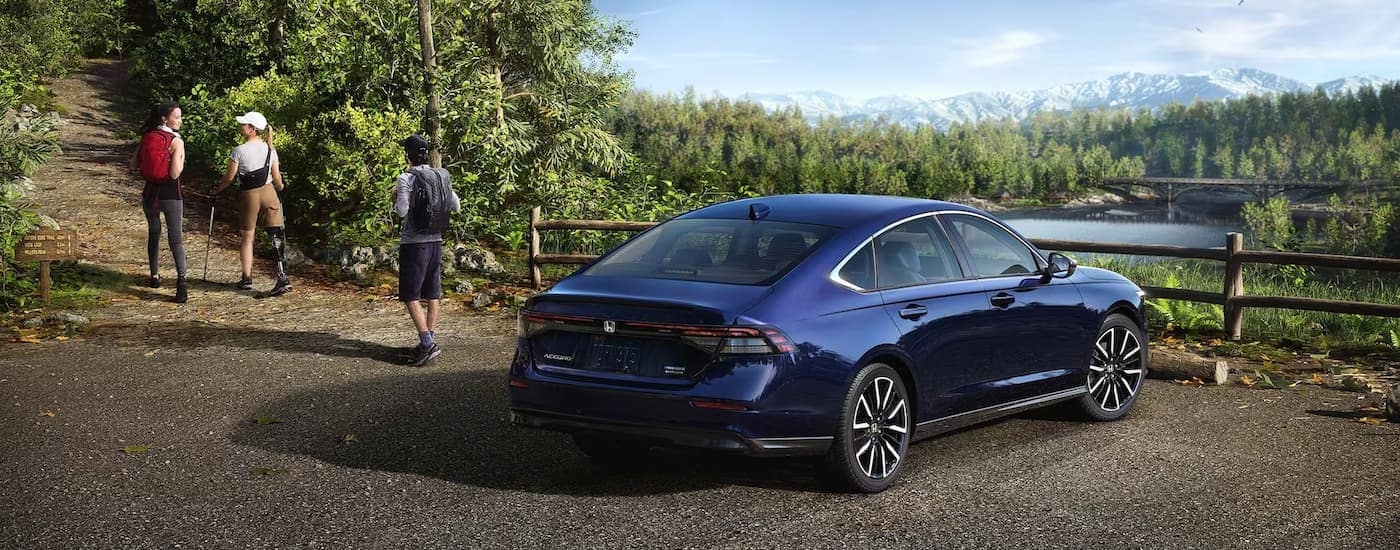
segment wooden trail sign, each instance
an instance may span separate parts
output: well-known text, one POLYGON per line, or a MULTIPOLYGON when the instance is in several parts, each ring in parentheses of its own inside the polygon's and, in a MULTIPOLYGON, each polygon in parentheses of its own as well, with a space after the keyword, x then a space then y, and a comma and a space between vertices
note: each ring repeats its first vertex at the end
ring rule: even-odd
POLYGON ((38 261, 40 265, 40 294, 43 301, 48 303, 51 287, 50 262, 56 260, 72 259, 76 257, 75 250, 77 237, 75 230, 49 229, 39 229, 22 237, 15 250, 15 256, 17 261, 38 261))

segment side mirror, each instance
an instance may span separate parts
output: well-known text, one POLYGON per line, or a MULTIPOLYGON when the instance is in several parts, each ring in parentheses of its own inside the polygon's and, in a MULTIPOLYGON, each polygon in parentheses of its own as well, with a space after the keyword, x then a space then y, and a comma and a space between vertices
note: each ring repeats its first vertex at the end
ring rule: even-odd
POLYGON ((1074 274, 1078 264, 1072 259, 1059 252, 1052 252, 1048 257, 1049 264, 1045 270, 1043 279, 1046 283, 1052 278, 1067 278, 1074 274))

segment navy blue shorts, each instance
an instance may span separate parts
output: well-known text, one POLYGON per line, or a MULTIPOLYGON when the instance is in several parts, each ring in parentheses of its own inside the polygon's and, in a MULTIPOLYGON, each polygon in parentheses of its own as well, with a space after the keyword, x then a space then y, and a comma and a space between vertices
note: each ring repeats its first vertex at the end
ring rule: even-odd
POLYGON ((398 295, 400 301, 407 302, 422 300, 436 300, 441 298, 441 273, 442 241, 425 243, 401 244, 399 252, 399 280, 398 295))

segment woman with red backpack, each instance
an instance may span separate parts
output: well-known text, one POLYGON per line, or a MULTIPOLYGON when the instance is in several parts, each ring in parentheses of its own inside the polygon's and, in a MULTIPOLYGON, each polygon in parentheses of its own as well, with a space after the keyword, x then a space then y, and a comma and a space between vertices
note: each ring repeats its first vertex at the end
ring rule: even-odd
POLYGON ((168 236, 168 243, 175 261, 177 276, 175 302, 184 303, 189 299, 186 278, 186 260, 182 236, 183 199, 179 178, 183 171, 185 156, 184 143, 177 132, 182 124, 182 110, 176 102, 166 102, 155 106, 141 128, 141 141, 130 162, 131 170, 140 174, 145 183, 142 193, 142 206, 148 226, 147 250, 150 274, 148 285, 154 289, 162 286, 158 263, 161 222, 160 217, 164 213, 168 236))

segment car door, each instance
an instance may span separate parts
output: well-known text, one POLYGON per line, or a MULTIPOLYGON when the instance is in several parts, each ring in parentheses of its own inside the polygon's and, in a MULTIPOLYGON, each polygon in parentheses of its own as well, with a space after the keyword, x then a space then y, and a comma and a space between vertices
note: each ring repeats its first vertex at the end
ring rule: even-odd
POLYGON ((1043 395, 1082 383, 1077 374, 1084 366, 1076 364, 1089 344, 1083 320, 1085 308, 1079 290, 1067 279, 1057 278, 1045 279, 1041 276, 1045 263, 1039 252, 1009 229, 992 219, 969 213, 944 213, 939 217, 962 257, 972 277, 984 283, 984 295, 990 314, 989 322, 997 327, 999 345, 995 346, 991 370, 998 393, 1007 402, 1043 395))
POLYGON ((965 277, 952 245, 933 217, 925 216, 896 226, 874 237, 864 253, 873 257, 874 283, 884 302, 885 309, 902 334, 899 343, 912 359, 918 395, 920 421, 932 420, 975 408, 982 398, 979 392, 985 387, 989 360, 997 343, 996 327, 992 325, 985 296, 985 282, 965 277))

